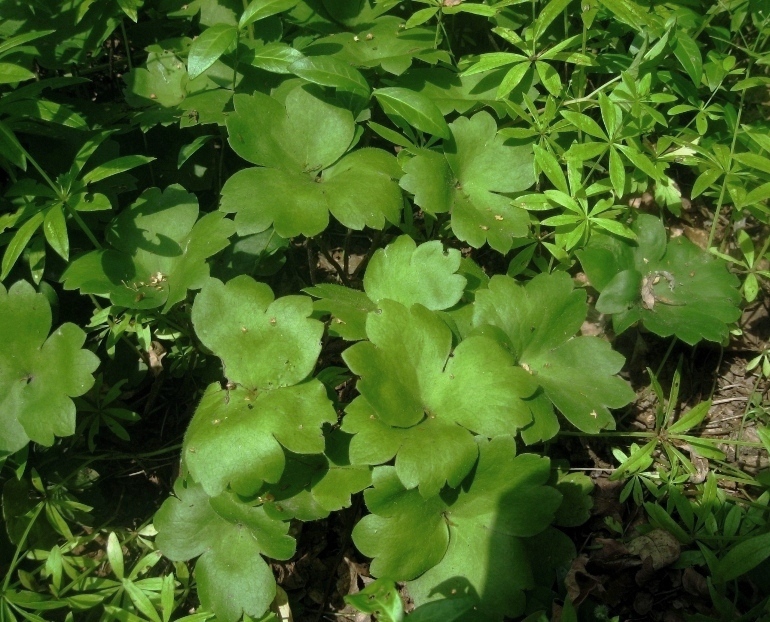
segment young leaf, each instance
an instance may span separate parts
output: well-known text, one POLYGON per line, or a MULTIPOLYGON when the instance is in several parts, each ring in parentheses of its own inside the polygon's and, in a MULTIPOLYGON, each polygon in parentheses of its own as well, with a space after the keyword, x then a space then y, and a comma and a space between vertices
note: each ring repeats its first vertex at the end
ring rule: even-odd
POLYGON ((47 446, 53 445, 55 436, 67 436, 75 433, 75 406, 71 398, 83 395, 93 384, 93 373, 99 365, 99 358, 88 350, 82 349, 86 334, 72 323, 63 324, 49 336, 52 320, 51 309, 45 295, 36 292, 26 281, 19 281, 7 289, 0 283, 0 343, 4 344, 0 352, 0 456, 11 454, 22 449, 31 441, 47 446))
POLYGON ((192 42, 188 56, 187 68, 190 79, 194 79, 206 71, 236 42, 238 35, 238 28, 225 24, 215 24, 207 29, 192 42))
POLYGON ((237 622, 245 614, 254 617, 263 616, 275 596, 276 588, 272 571, 261 555, 280 560, 288 560, 295 552, 295 540, 287 535, 289 524, 269 518, 262 507, 255 507, 242 503, 235 495, 228 493, 212 498, 206 495, 201 486, 179 479, 174 486, 175 497, 168 498, 155 515, 154 523, 158 533, 155 541, 160 551, 172 561, 186 561, 198 557, 195 570, 198 594, 203 608, 213 611, 222 622, 237 622))

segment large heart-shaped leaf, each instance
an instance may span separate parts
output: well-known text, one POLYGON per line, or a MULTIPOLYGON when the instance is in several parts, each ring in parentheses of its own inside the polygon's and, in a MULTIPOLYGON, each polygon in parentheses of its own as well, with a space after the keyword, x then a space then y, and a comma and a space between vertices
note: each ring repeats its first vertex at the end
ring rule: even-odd
POLYGON ((188 289, 199 289, 209 277, 209 267, 205 260, 227 246, 228 239, 234 232, 234 224, 219 212, 209 213, 198 219, 199 213, 197 199, 178 185, 171 185, 163 192, 158 188, 149 188, 130 207, 119 214, 112 222, 107 232, 107 240, 113 248, 89 253, 73 261, 63 275, 65 289, 80 289, 81 293, 108 297, 115 305, 138 309, 162 307, 164 313, 186 297, 188 289))
POLYGON ((67 436, 75 433, 75 405, 70 398, 82 395, 93 385, 93 373, 99 365, 99 358, 88 350, 82 349, 86 334, 72 323, 63 324, 49 336, 52 322, 51 308, 46 297, 38 292, 26 281, 19 281, 7 290, 0 284, 0 382, 0 457, 21 450, 30 440, 48 446, 53 444, 55 436, 67 436))
POLYGON ((534 158, 531 146, 506 146, 502 137, 498 135, 495 120, 486 112, 479 112, 470 119, 462 117, 450 124, 452 138, 444 142, 443 153, 422 149, 403 166, 405 174, 400 183, 403 188, 413 194, 415 203, 431 214, 450 212, 452 230, 458 238, 477 248, 488 242, 493 249, 505 253, 512 247, 513 239, 527 235, 529 219, 524 211, 511 205, 510 199, 502 194, 524 191, 534 183, 534 158))
POLYGON ((262 555, 275 559, 287 560, 294 554, 296 542, 288 535, 289 523, 271 519, 262 507, 243 504, 235 495, 226 493, 214 498, 208 496, 200 485, 179 479, 174 486, 175 497, 168 498, 155 515, 154 524, 158 532, 156 543, 160 551, 167 557, 176 561, 186 561, 198 557, 195 570, 198 596, 204 608, 214 612, 220 621, 235 622, 245 614, 257 619, 266 612, 276 594, 275 578, 262 555))
POLYGON ((524 606, 524 590, 535 586, 525 538, 536 535, 548 527, 561 501, 561 494, 546 484, 551 473, 548 459, 529 454, 516 456, 515 443, 511 437, 502 436, 492 440, 478 439, 479 457, 476 467, 457 490, 445 489, 440 495, 425 499, 415 491, 404 489, 393 467, 381 467, 375 470, 374 488, 365 492, 366 503, 372 514, 363 518, 353 530, 353 540, 362 553, 374 558, 370 568, 373 576, 385 576, 397 580, 411 580, 409 590, 417 605, 440 596, 435 589, 451 579, 469 583, 480 599, 480 611, 475 619, 502 620, 503 616, 516 617, 522 613, 524 606))
MULTIPOLYGON (((519 365, 530 372, 549 400, 579 429, 593 433, 607 427, 614 428, 614 420, 608 409, 622 407, 634 399, 635 395, 626 382, 616 376, 624 363, 624 357, 611 349, 610 344, 596 337, 575 337, 587 315, 586 293, 582 290, 575 290, 568 274, 561 272, 539 275, 523 286, 508 276, 494 276, 485 289, 477 292, 474 307, 473 325, 483 332, 486 325, 501 329, 505 336, 503 341, 514 355, 519 365)), ((531 429, 522 432, 526 441, 533 442, 550 438, 559 430, 552 411, 546 407, 537 413, 531 429)))
POLYGON ((738 278, 729 272, 725 262, 701 250, 682 236, 668 241, 662 220, 650 215, 640 214, 632 226, 637 238, 636 242, 603 234, 593 236, 587 248, 577 253, 583 268, 592 285, 602 293, 597 302, 597 310, 612 315, 615 330, 620 333, 639 320, 648 330, 665 337, 674 335, 691 345, 703 339, 720 342, 727 338, 730 324, 740 318, 738 278))
POLYGON ((351 458, 354 463, 376 464, 390 460, 395 454, 397 472, 406 488, 418 487, 425 497, 436 494, 446 482, 456 487, 472 467, 476 454, 472 433, 493 436, 514 433, 532 420, 531 409, 521 400, 533 394, 537 386, 528 373, 515 365, 509 354, 492 339, 482 336, 468 338, 452 352, 452 332, 439 317, 421 305, 415 305, 410 310, 391 300, 382 300, 379 311, 368 315, 366 329, 370 341, 357 343, 343 353, 343 358, 351 370, 360 377, 357 387, 363 398, 349 407, 349 414, 343 421, 343 430, 356 434, 351 443, 351 458))

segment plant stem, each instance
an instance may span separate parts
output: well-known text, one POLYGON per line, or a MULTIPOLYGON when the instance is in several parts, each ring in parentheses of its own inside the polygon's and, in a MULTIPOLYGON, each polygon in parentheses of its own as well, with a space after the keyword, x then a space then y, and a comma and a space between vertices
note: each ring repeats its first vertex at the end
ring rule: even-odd
POLYGON ((85 222, 77 212, 70 206, 68 201, 66 200, 62 202, 69 213, 97 250, 103 250, 103 247, 85 222))
POLYGON ((36 507, 33 515, 27 525, 17 546, 13 557, 6 573, 0 594, 6 592, 23 547, 35 522, 44 508, 44 503, 40 502, 36 507))

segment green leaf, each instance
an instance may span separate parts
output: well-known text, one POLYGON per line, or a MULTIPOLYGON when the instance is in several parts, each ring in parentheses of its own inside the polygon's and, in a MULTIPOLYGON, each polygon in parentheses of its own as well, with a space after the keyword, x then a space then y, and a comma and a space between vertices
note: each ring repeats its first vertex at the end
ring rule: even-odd
POLYGON ((214 137, 213 135, 202 135, 195 138, 192 142, 181 147, 179 153, 177 160, 177 168, 180 169, 186 161, 214 137))
POLYGON ((0 62, 0 84, 10 84, 24 81, 35 78, 35 73, 25 68, 13 63, 4 62, 0 62))
POLYGON ((228 24, 217 24, 207 29, 193 41, 188 56, 187 68, 190 79, 194 79, 206 71, 235 43, 238 37, 238 29, 228 24))
POLYGON ((405 24, 405 29, 410 29, 423 24, 429 20, 435 15, 437 14, 439 9, 436 7, 430 7, 418 10, 409 17, 405 24))
POLYGON ((280 560, 288 560, 295 552, 295 541, 287 534, 290 524, 269 518, 262 507, 253 507, 240 502, 236 496, 228 493, 212 498, 208 497, 199 485, 177 479, 174 490, 176 496, 166 500, 155 516, 154 523, 158 533, 155 541, 160 551, 172 561, 185 561, 198 557, 195 570, 198 596, 204 609, 212 610, 222 622, 237 622, 244 614, 259 618, 266 612, 276 593, 275 578, 261 555, 280 560))
MULTIPOLYGON (((183 447, 184 464, 195 481, 199 482, 208 496, 217 496, 229 488, 242 496, 252 495, 261 488, 264 482, 277 483, 285 469, 284 447, 297 454, 319 454, 325 449, 321 426, 325 423, 335 423, 337 418, 324 386, 315 379, 299 385, 266 391, 255 391, 244 388, 222 389, 217 382, 208 387, 187 430, 183 447)), ((262 350, 244 348, 246 355, 250 352, 254 358, 262 356, 262 350)))
POLYGON ((401 622, 404 618, 404 608, 396 586, 393 581, 385 579, 377 579, 368 585, 358 593, 346 596, 344 599, 346 603, 353 606, 360 612, 375 614, 378 622, 401 622))
POLYGON ((625 181, 626 177, 625 172, 625 168, 621 159, 616 149, 611 146, 609 154, 609 168, 610 176, 615 193, 618 198, 624 197, 625 192, 625 181))
POLYGON ((298 4, 298 0, 252 0, 245 9, 239 20, 238 27, 241 30, 261 19, 287 11, 291 9, 298 4))
POLYGON ((157 188, 149 188, 127 209, 123 210, 111 223, 107 232, 107 240, 113 248, 88 253, 72 262, 62 276, 65 289, 80 289, 81 293, 108 297, 114 304, 128 308, 145 309, 163 307, 164 313, 187 296, 188 289, 198 289, 206 283, 210 272, 206 260, 227 246, 227 238, 233 234, 234 224, 218 212, 209 213, 198 219, 199 213, 196 197, 177 185, 172 185, 162 192, 157 188))
POLYGON ((537 145, 533 145, 535 160, 537 164, 554 186, 560 191, 568 195, 569 189, 565 175, 556 157, 549 151, 537 145))
POLYGON ((514 457, 516 452, 513 438, 503 436, 491 440, 477 439, 480 461, 458 490, 448 490, 440 496, 424 499, 415 491, 404 490, 391 466, 375 470, 374 488, 365 492, 366 505, 372 513, 357 524, 353 532, 354 544, 366 555, 374 558, 370 568, 373 575, 401 580, 415 579, 409 585, 409 592, 417 605, 440 598, 434 587, 459 576, 482 598, 477 615, 486 620, 502 620, 503 616, 516 617, 524 611, 524 590, 532 585, 531 563, 522 539, 540 533, 550 524, 562 497, 555 489, 545 485, 549 476, 549 460, 529 454, 514 457), (488 572, 494 562, 495 572, 488 572))
POLYGON ((719 562, 716 575, 720 581, 729 581, 735 579, 748 572, 770 557, 770 532, 748 538, 740 542, 728 552, 719 562))
MULTIPOLYGON (((418 27, 407 29, 402 27, 404 18, 394 15, 384 15, 374 20, 364 18, 353 25, 348 31, 340 32, 338 27, 334 26, 331 30, 336 33, 316 40, 313 44, 303 48, 303 52, 308 56, 330 55, 355 67, 370 68, 379 68, 390 74, 401 75, 409 68, 415 58, 434 64, 439 61, 451 62, 447 53, 442 50, 435 50, 435 28, 418 27)), ((384 3, 371 3, 358 1, 334 0, 334 5, 344 11, 356 7, 369 7, 374 11, 390 8, 384 3)), ((332 5, 332 0, 325 0, 325 7, 332 5)))
POLYGON ((431 100, 417 92, 408 89, 397 87, 388 87, 374 90, 374 95, 387 114, 399 117, 417 129, 446 139, 450 138, 450 131, 442 113, 431 100))
POLYGON ((0 121, 0 145, 2 148, 2 156, 10 162, 20 168, 26 171, 26 152, 7 125, 0 121))
POLYGON ((688 34, 681 30, 677 32, 675 43, 673 47, 674 54, 696 87, 700 86, 702 75, 702 58, 700 48, 697 42, 692 39, 688 34))
POLYGON ((532 25, 534 38, 538 39, 552 22, 565 10, 572 0, 551 0, 539 13, 537 18, 532 25))
POLYGON ((715 169, 708 169, 700 174, 693 184, 691 195, 693 199, 701 195, 706 190, 710 188, 722 175, 722 171, 715 169))
POLYGON ((298 50, 282 42, 273 42, 254 48, 247 60, 251 65, 270 72, 285 74, 291 73, 289 67, 295 62, 303 58, 303 54, 298 50))
POLYGON ((252 391, 285 387, 299 383, 312 372, 320 352, 323 323, 309 318, 312 312, 312 300, 305 296, 286 296, 276 300, 269 286, 258 282, 246 275, 241 275, 224 284, 216 279, 210 278, 194 302, 191 317, 197 334, 203 344, 222 359, 227 379, 252 391), (227 315, 223 317, 222 309, 227 309, 227 315))
POLYGON ((302 57, 288 67, 288 71, 310 82, 324 86, 328 86, 362 95, 364 97, 368 97, 370 89, 369 85, 361 73, 349 65, 330 56, 317 56, 315 57, 302 57))
POLYGON ((537 61, 534 65, 543 85, 549 93, 556 97, 560 95, 562 88, 561 80, 556 69, 548 63, 543 61, 537 61))
POLYGON ((69 258, 69 240, 64 212, 64 207, 61 202, 57 202, 46 211, 43 223, 43 230, 46 239, 55 252, 61 256, 67 262, 69 258))
POLYGON ((740 317, 738 283, 737 277, 727 271, 725 262, 702 250, 683 237, 678 237, 667 242, 663 223, 653 215, 640 214, 631 228, 638 237, 635 241, 595 232, 586 248, 577 252, 583 268, 592 284, 601 294, 597 302, 597 309, 612 313, 615 330, 619 333, 640 319, 648 330, 665 337, 674 335, 691 345, 702 339, 720 342, 728 336, 728 325, 740 317))
POLYGON ((236 110, 227 117, 227 127, 230 145, 237 154, 253 164, 298 173, 317 173, 331 165, 345 153, 353 140, 355 128, 352 114, 315 96, 309 87, 297 87, 286 96, 285 105, 270 96, 257 92, 252 95, 238 94, 232 99, 236 110))
POLYGON ((467 280, 456 272, 460 269, 461 255, 457 249, 444 249, 440 241, 427 242, 418 246, 408 235, 399 237, 385 248, 376 251, 369 262, 364 278, 364 288, 368 297, 376 303, 386 299, 396 301, 407 307, 418 303, 432 310, 443 310, 455 305, 462 297, 467 280))
POLYGON ((521 63, 527 60, 526 56, 521 54, 506 52, 495 52, 482 55, 466 69, 461 74, 461 76, 468 76, 483 72, 489 71, 495 69, 515 63, 521 63))
POLYGON ((367 314, 377 308, 376 306, 364 292, 333 284, 324 283, 302 290, 306 293, 319 299, 314 302, 314 311, 323 315, 331 314, 333 318, 328 328, 330 336, 340 337, 349 341, 354 341, 366 339, 365 327, 367 314))
POLYGON ((351 506, 351 495, 369 487, 371 483, 371 466, 351 465, 348 454, 350 435, 338 430, 327 435, 324 455, 307 456, 286 452, 286 464, 281 479, 276 483, 267 485, 257 493, 264 501, 264 506, 268 514, 277 519, 286 520, 294 518, 304 521, 326 518, 330 513, 351 506))
POLYGON ((27 246, 32 237, 43 223, 45 217, 43 212, 37 212, 19 227, 7 247, 3 256, 2 263, 2 271, 0 274, 0 281, 4 280, 8 275, 21 254, 27 246))
POLYGON ((84 175, 81 180, 83 184, 91 184, 127 171, 142 165, 147 164, 155 160, 154 157, 135 155, 130 155, 117 158, 106 163, 99 165, 84 175))
POLYGON ((108 559, 113 572, 118 579, 122 581, 124 578, 124 560, 121 546, 114 532, 111 532, 108 537, 106 549, 108 559))
POLYGON ((507 338, 504 342, 520 365, 531 374, 534 381, 540 385, 548 398, 573 425, 586 432, 595 433, 604 428, 614 428, 614 420, 608 408, 620 408, 633 400, 635 395, 626 382, 616 376, 625 362, 624 357, 613 351, 607 342, 593 337, 575 337, 587 315, 586 296, 584 290, 575 290, 568 274, 558 273, 538 275, 523 287, 507 276, 494 276, 487 287, 476 294, 473 324, 478 329, 488 326, 500 328, 507 338))
POLYGON ((81 329, 70 323, 63 324, 49 336, 52 320, 51 310, 47 298, 25 281, 19 281, 7 289, 0 283, 0 343, 4 344, 0 352, 0 455, 7 455, 22 450, 30 440, 49 447, 53 444, 55 436, 68 436, 75 433, 75 406, 71 398, 83 395, 93 384, 93 373, 99 365, 99 358, 88 350, 81 349, 86 337, 81 329))
POLYGON ((387 222, 398 223, 403 205, 402 192, 395 181, 402 175, 395 157, 379 149, 365 148, 349 153, 318 177, 271 168, 255 168, 243 169, 228 179, 222 191, 221 211, 237 214, 235 220, 240 236, 265 231, 272 224, 280 237, 289 238, 300 235, 313 236, 327 228, 330 213, 344 225, 352 229, 361 230, 366 226, 381 230, 387 222), (256 192, 261 196, 260 203, 252 200, 256 192))
POLYGON ((348 407, 342 430, 356 434, 351 442, 351 461, 355 464, 376 464, 390 460, 396 453, 396 470, 406 488, 418 487, 425 498, 437 493, 447 481, 456 487, 473 465, 476 451, 470 431, 488 436, 514 433, 532 420, 530 409, 521 399, 531 396, 536 387, 528 373, 514 366, 510 356, 490 338, 481 336, 465 339, 452 353, 452 332, 440 318, 421 305, 414 305, 410 310, 391 300, 381 300, 379 313, 369 313, 366 329, 370 341, 357 343, 343 352, 343 358, 352 372, 359 376, 357 388, 362 397, 348 407))
POLYGON ((531 67, 530 63, 525 61, 514 65, 505 75, 499 85, 496 94, 496 99, 504 99, 516 88, 523 82, 531 67))
POLYGON ((24 32, 7 39, 0 44, 0 55, 2 55, 14 48, 24 44, 46 36, 56 32, 55 29, 48 29, 48 30, 24 32))
POLYGON ((405 174, 400 183, 403 188, 415 195, 415 202, 428 213, 451 212, 451 228, 458 238, 479 249, 487 240, 491 247, 500 252, 506 252, 513 246, 513 238, 524 237, 527 233, 529 219, 525 211, 512 206, 508 198, 497 193, 521 192, 534 184, 534 157, 531 146, 507 146, 503 137, 498 134, 495 120, 486 112, 479 112, 470 119, 462 117, 450 124, 452 139, 444 144, 444 154, 422 150, 403 166, 405 174))
POLYGON ((711 405, 711 399, 698 404, 690 410, 676 422, 668 428, 668 434, 680 434, 688 431, 700 425, 700 424, 709 412, 711 405))
POLYGON ((608 137, 599 125, 591 118, 584 114, 566 110, 568 111, 561 111, 560 114, 575 127, 592 136, 599 138, 604 141, 608 141, 608 137))

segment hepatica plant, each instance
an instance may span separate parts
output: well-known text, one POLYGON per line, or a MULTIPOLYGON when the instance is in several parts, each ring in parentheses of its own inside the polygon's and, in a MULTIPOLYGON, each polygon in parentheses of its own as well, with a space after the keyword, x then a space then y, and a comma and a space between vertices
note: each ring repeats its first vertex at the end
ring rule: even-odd
MULTIPOLYGON (((498 621, 551 608, 576 549, 561 527, 574 527, 589 518, 591 482, 545 455, 560 433, 592 435, 616 428, 615 414, 635 398, 610 337, 582 335, 586 319, 609 315, 615 331, 724 343, 741 314, 738 278, 727 269, 730 240, 706 250, 666 229, 668 213, 684 216, 686 192, 713 207, 717 224, 730 203, 735 230, 754 219, 766 224, 770 181, 767 132, 743 112, 745 90, 766 85, 767 78, 748 74, 768 64, 766 55, 724 45, 731 27, 766 29, 753 2, 730 20, 721 4, 700 17, 695 2, 678 8, 629 0, 574 1, 196 0, 188 3, 74 0, 44 18, 19 6, 12 19, 0 19, 0 252, 0 459, 14 468, 14 489, 37 454, 74 456, 78 439, 60 440, 88 426, 91 444, 98 441, 102 406, 124 414, 117 439, 129 444, 134 422, 164 421, 182 437, 178 479, 154 518, 154 528, 130 536, 153 550, 148 569, 164 555, 176 563, 178 577, 120 579, 118 595, 89 619, 170 621, 177 606, 201 605, 188 620, 278 620, 274 565, 294 559, 305 522, 341 517, 377 585, 405 584, 419 620, 498 621), (87 81, 73 67, 109 48, 109 74, 124 74, 118 89, 87 81), (655 215, 628 206, 646 192, 656 200, 655 215), (123 407, 123 399, 142 403, 143 415, 123 407), (703 58, 699 46, 711 38, 719 42, 703 58), (79 405, 88 420, 78 429, 79 405)), ((0 589, 0 619, 39 619, 29 611, 59 607, 69 595, 55 561, 78 547, 18 540, 20 519, 4 506, 17 550, 8 578, 21 560, 46 560, 44 588, 26 570, 0 589)), ((740 230, 746 291, 757 297, 766 274, 751 235, 740 230)), ((32 481, 47 503, 60 498, 32 481)), ((93 610, 93 601, 67 600, 93 610)))

